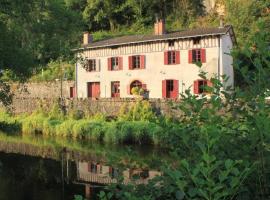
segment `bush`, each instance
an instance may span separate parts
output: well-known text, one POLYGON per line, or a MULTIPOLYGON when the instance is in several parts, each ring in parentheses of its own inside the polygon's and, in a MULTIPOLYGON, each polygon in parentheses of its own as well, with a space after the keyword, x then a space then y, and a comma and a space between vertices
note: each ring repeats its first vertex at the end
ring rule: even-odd
MULTIPOLYGON (((71 119, 67 120, 57 126, 56 127, 56 134, 57 136, 68 137, 75 137, 73 136, 74 134, 73 129, 74 125, 78 122, 75 120, 74 120, 71 119)), ((77 138, 76 136, 75 138, 77 138)))
POLYGON ((43 131, 43 125, 44 121, 46 121, 47 117, 42 114, 36 114, 34 113, 28 117, 24 119, 22 119, 22 133, 25 134, 29 134, 42 133, 43 131))

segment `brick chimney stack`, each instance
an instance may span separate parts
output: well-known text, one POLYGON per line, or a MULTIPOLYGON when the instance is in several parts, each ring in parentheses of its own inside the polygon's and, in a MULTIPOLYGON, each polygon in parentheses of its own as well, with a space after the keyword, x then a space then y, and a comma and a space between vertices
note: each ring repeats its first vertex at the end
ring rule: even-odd
POLYGON ((84 32, 83 35, 83 45, 87 45, 91 43, 92 41, 93 43, 93 38, 91 34, 88 32, 84 32))
POLYGON ((164 35, 166 32, 165 25, 165 21, 163 19, 159 19, 157 18, 155 23, 154 26, 154 34, 157 35, 164 35))

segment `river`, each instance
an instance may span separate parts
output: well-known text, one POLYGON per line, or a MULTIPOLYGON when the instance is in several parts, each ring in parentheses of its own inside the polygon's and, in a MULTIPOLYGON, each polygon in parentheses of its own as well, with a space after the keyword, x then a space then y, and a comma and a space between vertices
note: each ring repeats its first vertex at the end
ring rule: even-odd
POLYGON ((0 200, 74 200, 74 195, 80 195, 87 199, 96 200, 100 190, 105 190, 105 186, 117 182, 118 178, 122 177, 124 185, 132 181, 138 184, 144 184, 152 178, 161 174, 159 168, 161 161, 170 160, 165 151, 151 147, 143 147, 108 145, 78 141, 74 141, 61 138, 53 138, 37 136, 32 136, 12 135, 0 133, 0 200))

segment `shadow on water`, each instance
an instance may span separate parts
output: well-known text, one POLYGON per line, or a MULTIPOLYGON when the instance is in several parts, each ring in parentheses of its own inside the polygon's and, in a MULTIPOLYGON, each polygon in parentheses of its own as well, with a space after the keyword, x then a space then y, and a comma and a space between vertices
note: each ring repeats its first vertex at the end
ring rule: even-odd
POLYGON ((136 183, 144 184, 150 179, 160 174, 158 166, 161 160, 170 160, 167 154, 159 149, 155 149, 152 147, 143 147, 111 146, 93 143, 86 143, 78 141, 71 141, 58 138, 46 138, 38 136, 27 136, 15 135, 11 136, 4 134, 0 134, 0 200, 57 200, 61 199, 69 200, 73 200, 76 193, 90 199, 97 199, 97 195, 99 190, 103 189, 105 185, 116 182, 119 175, 123 178, 125 184, 129 183, 136 175, 136 183))

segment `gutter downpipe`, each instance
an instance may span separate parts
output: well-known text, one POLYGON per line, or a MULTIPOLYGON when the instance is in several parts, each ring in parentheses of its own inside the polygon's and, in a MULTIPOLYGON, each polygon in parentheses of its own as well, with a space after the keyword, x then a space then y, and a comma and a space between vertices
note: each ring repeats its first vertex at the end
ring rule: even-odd
POLYGON ((221 71, 220 67, 220 63, 221 55, 220 57, 221 51, 221 36, 219 36, 218 39, 218 78, 221 82, 221 74, 220 76, 221 71))

